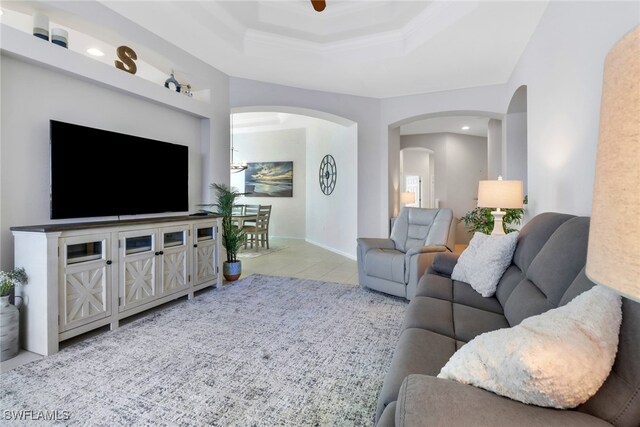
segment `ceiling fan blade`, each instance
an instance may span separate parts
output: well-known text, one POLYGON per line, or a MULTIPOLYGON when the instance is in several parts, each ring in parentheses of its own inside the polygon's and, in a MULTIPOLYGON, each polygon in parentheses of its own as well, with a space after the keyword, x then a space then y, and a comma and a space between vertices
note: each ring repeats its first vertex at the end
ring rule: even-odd
POLYGON ((319 12, 323 11, 326 7, 326 1, 324 0, 311 0, 311 2, 315 11, 319 12))

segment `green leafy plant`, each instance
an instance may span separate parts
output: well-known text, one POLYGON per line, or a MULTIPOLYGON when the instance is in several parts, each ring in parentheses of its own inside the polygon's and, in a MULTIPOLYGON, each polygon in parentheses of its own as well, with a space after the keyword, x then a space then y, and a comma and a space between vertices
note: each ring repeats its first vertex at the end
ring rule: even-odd
MULTIPOLYGON (((471 232, 480 232, 486 234, 491 234, 494 226, 494 218, 491 212, 495 209, 491 208, 482 208, 478 207, 468 213, 459 220, 459 222, 464 222, 466 228, 471 232)), ((510 225, 518 225, 521 223, 525 210, 523 207, 518 209, 505 209, 505 215, 503 218, 503 228, 506 234, 517 230, 514 228, 510 227, 510 225)), ((523 202, 524 206, 528 204, 528 196, 525 196, 523 202)))
POLYGON ((232 223, 232 212, 236 198, 245 194, 238 191, 224 184, 217 184, 215 183, 210 185, 217 193, 217 203, 212 206, 217 206, 218 212, 222 217, 222 243, 226 250, 227 254, 227 262, 232 263, 237 262, 237 254, 244 242, 244 231, 232 223))
POLYGON ((21 267, 9 272, 0 271, 0 296, 7 296, 11 294, 16 285, 24 285, 28 283, 28 277, 24 268, 21 267))

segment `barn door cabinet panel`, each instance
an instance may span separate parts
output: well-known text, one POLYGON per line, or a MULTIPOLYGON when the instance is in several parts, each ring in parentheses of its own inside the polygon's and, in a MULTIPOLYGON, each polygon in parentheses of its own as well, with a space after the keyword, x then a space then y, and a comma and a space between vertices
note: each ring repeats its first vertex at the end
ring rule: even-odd
POLYGON ((217 217, 176 216, 145 219, 12 227, 15 243, 15 265, 26 269, 30 284, 16 290, 23 298, 21 337, 22 347, 34 353, 49 355, 58 351, 59 342, 106 325, 117 329, 120 320, 137 313, 184 296, 192 299, 195 291, 212 286, 221 287, 219 229, 221 220, 217 217))

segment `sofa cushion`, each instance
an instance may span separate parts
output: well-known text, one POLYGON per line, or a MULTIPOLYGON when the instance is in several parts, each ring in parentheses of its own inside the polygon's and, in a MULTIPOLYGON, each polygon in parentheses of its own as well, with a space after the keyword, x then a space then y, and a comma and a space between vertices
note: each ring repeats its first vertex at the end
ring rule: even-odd
POLYGON ((603 420, 577 411, 565 411, 528 405, 497 395, 488 391, 449 380, 423 375, 409 375, 403 383, 395 407, 395 427, 431 426, 461 426, 522 427, 611 426, 603 420))
POLYGON ((520 230, 517 245, 514 252, 512 265, 507 270, 500 280, 495 294, 503 307, 515 287, 525 276, 525 274, 533 260, 538 254, 549 238, 556 230, 559 226, 575 216, 557 213, 543 213, 534 217, 520 230))
POLYGON ((545 295, 554 306, 558 306, 562 297, 569 286, 585 266, 586 262, 587 248, 589 229, 589 217, 576 217, 566 222, 558 228, 531 263, 526 275, 545 295))
POLYGON ((374 249, 367 252, 365 256, 364 266, 366 274, 375 277, 400 283, 405 283, 405 264, 404 260, 405 254, 397 250, 383 249, 374 249))
POLYGON ((503 304, 505 314, 511 326, 515 326, 528 317, 542 313, 559 305, 562 297, 584 266, 586 259, 587 241, 589 222, 589 217, 573 217, 563 222, 547 240, 527 269, 523 269, 526 278, 518 283, 503 304))
POLYGON ((385 377, 383 386, 379 396, 376 419, 380 417, 386 406, 397 399, 399 389, 405 377, 410 374, 417 373, 435 376, 458 348, 456 341, 451 338, 426 330, 414 328, 404 330, 401 334, 390 365, 385 377))
POLYGON ((465 305, 494 313, 503 314, 503 310, 498 300, 493 297, 484 298, 473 289, 469 284, 462 282, 454 281, 447 277, 430 273, 426 273, 422 278, 418 285, 416 296, 426 296, 445 300, 465 305))
POLYGON ((453 355, 438 376, 483 388, 524 403, 562 409, 573 408, 585 402, 596 393, 609 375, 615 359, 618 346, 618 337, 622 316, 620 296, 607 288, 598 286, 583 293, 564 306, 524 320, 520 325, 495 331, 478 336, 453 355))
POLYGON ((513 263, 517 266, 525 273, 528 269, 530 264, 558 227, 568 220, 574 218, 573 215, 548 212, 540 214, 531 219, 520 231, 517 248, 514 253, 513 259, 513 263))
POLYGON ((506 235, 488 235, 476 232, 467 247, 460 256, 451 275, 452 279, 468 283, 479 293, 484 297, 490 297, 494 295, 501 276, 511 263, 514 250, 517 242, 518 232, 510 233, 506 235))
POLYGON ((395 427, 395 416, 396 402, 392 402, 387 405, 376 424, 376 427, 395 427))

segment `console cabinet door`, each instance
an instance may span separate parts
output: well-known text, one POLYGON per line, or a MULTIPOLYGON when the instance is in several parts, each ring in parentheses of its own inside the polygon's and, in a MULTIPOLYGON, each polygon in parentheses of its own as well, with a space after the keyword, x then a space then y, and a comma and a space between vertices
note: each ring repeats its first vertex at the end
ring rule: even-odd
POLYGON ((189 240, 190 240, 189 232, 190 228, 187 224, 182 226, 161 228, 159 232, 161 241, 161 255, 158 259, 160 266, 160 270, 162 276, 160 293, 162 296, 171 294, 190 287, 190 275, 188 257, 189 240))
POLYGON ((139 230, 119 233, 119 306, 119 311, 121 312, 151 301, 157 297, 158 291, 157 259, 161 256, 157 248, 157 228, 147 230, 139 230))
POLYGON ((194 240, 194 285, 196 286, 205 282, 217 279, 218 272, 217 269, 217 255, 216 251, 217 243, 217 226, 212 222, 194 224, 193 242, 194 240))
POLYGON ((59 274, 59 332, 63 332, 106 317, 111 316, 111 277, 110 234, 104 233, 81 236, 68 237, 60 239, 59 274))

